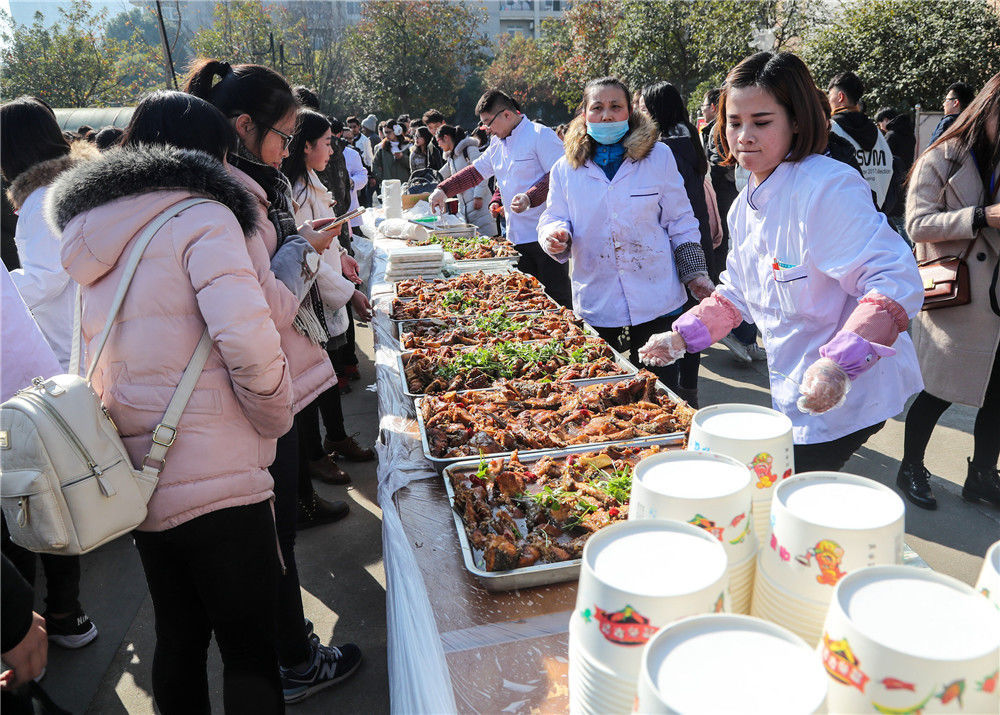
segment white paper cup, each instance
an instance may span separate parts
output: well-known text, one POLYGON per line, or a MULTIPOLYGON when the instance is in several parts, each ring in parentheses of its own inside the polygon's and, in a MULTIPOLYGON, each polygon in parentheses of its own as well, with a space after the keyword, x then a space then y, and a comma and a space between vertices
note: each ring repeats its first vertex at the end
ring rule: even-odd
POLYGON ((823 669, 812 648, 787 630, 761 620, 739 615, 720 614, 689 617, 663 628, 645 647, 638 685, 638 713, 812 713, 821 708, 827 693, 827 683, 823 669))
POLYGON ((730 609, 732 613, 741 614, 749 614, 756 569, 757 555, 756 550, 751 553, 740 563, 730 564, 729 573, 730 609))
POLYGON ((727 609, 727 559, 722 545, 711 535, 695 526, 677 521, 649 519, 619 523, 602 529, 590 538, 584 548, 575 610, 571 620, 571 642, 600 666, 634 683, 637 676, 642 647, 659 628, 681 617, 727 609))
POLYGON ((765 538, 769 506, 775 484, 794 474, 794 456, 791 420, 783 414, 770 408, 745 404, 721 404, 700 409, 692 419, 688 447, 691 451, 706 451, 731 456, 747 466, 752 473, 753 499, 757 517, 755 525, 761 538, 765 538))
POLYGON ((779 585, 802 598, 828 603, 837 582, 848 573, 869 566, 901 563, 904 531, 904 505, 896 492, 877 482, 860 476, 833 472, 813 472, 798 475, 779 484, 774 493, 771 510, 772 534, 762 546, 760 567, 779 585))
POLYGON ((759 569, 755 576, 750 614, 776 624, 790 630, 805 641, 812 647, 819 642, 826 613, 826 608, 791 596, 785 591, 776 586, 766 574, 759 569))
POLYGON ((981 571, 975 587, 975 590, 991 601, 1000 610, 1000 541, 993 544, 986 553, 981 571))
POLYGON ((652 455, 640 461, 634 469, 628 519, 665 518, 691 523, 709 532, 723 544, 730 562, 743 561, 756 547, 752 526, 751 510, 752 488, 750 475, 742 463, 729 456, 702 452, 676 451, 652 455))
POLYGON ((1000 713, 1000 686, 997 681, 1000 662, 1000 613, 969 586, 953 578, 929 570, 905 566, 878 566, 851 573, 839 582, 826 619, 823 640, 818 649, 830 679, 828 702, 830 713, 896 712, 1000 713))

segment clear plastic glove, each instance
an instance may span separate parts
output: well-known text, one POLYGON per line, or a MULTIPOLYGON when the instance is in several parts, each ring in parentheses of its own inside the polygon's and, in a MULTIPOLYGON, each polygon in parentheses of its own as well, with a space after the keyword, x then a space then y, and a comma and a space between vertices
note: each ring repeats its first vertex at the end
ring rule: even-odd
POLYGON ((430 205, 433 213, 438 214, 444 214, 446 209, 447 194, 439 188, 435 188, 427 199, 430 205))
POLYGON ((358 284, 362 282, 359 275, 359 265, 357 261, 347 253, 343 253, 340 257, 340 260, 343 276, 355 283, 358 284))
MULTIPOLYGON (((312 227, 313 221, 307 221, 297 228, 297 234, 303 237, 318 253, 322 254, 331 244, 333 240, 339 233, 334 230, 317 230, 312 227)), ((319 220, 328 223, 324 218, 319 220)))
POLYGON ((649 339, 638 351, 638 356, 643 363, 656 367, 664 367, 673 363, 685 355, 687 347, 683 337, 677 332, 670 331, 665 333, 654 334, 649 339))
POLYGON ((550 255, 555 256, 564 252, 570 245, 572 238, 569 232, 564 229, 557 229, 545 234, 540 238, 540 242, 544 250, 550 255))
POLYGON ((511 212, 519 214, 530 208, 530 199, 526 193, 519 193, 514 196, 511 202, 511 212))
POLYGON ((371 320, 373 313, 369 300, 364 294, 356 290, 350 300, 351 305, 355 315, 360 322, 366 322, 371 320))
POLYGON ((704 275, 699 274, 689 281, 686 285, 689 290, 696 300, 701 301, 709 297, 715 291, 715 286, 709 277, 704 275))
POLYGON ((806 370, 799 391, 802 396, 797 400, 797 406, 802 412, 815 415, 824 413, 841 406, 844 402, 851 385, 851 381, 846 372, 833 361, 828 358, 820 358, 806 370))

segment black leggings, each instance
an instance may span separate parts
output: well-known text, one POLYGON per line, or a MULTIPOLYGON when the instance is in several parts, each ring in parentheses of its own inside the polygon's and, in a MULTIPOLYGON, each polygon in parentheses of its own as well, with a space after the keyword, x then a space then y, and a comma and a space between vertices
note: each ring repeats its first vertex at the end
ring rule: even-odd
POLYGON ((34 588, 37 562, 40 558, 45 575, 46 585, 45 598, 46 612, 52 614, 73 614, 81 607, 78 600, 81 573, 79 556, 67 556, 48 554, 36 554, 14 543, 10 538, 5 517, 2 522, 2 550, 29 584, 34 588))
POLYGON ((665 316, 637 325, 625 327, 594 327, 600 337, 624 354, 638 367, 651 371, 669 388, 697 389, 698 383, 698 374, 700 366, 700 353, 688 353, 672 365, 664 367, 655 367, 643 365, 638 356, 638 351, 649 339, 653 334, 665 332, 671 329, 678 316, 665 316))
POLYGON ((160 713, 184 715, 210 712, 207 672, 207 651, 213 632, 223 660, 223 693, 225 713, 282 713, 284 708, 275 647, 275 613, 278 564, 271 507, 267 501, 251 505, 217 510, 162 532, 132 532, 145 572, 155 612, 156 643, 152 666, 153 694, 160 713))
MULTIPOLYGON (((1000 349, 995 357, 983 404, 978 411, 974 426, 974 449, 972 463, 979 467, 995 469, 1000 457, 1000 349)), ((911 406, 906 416, 903 461, 912 464, 922 463, 933 430, 940 418, 952 403, 934 396, 925 390, 920 393, 911 406)))

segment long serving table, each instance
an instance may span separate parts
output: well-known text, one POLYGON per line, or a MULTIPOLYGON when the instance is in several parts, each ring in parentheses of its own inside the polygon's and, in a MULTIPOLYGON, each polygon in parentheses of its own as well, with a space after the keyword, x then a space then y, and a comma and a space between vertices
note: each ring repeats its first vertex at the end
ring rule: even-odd
MULTIPOLYGON (((443 480, 423 454, 412 401, 405 395, 398 371, 399 342, 394 323, 389 318, 394 287, 384 281, 387 254, 400 242, 376 238, 371 277, 380 431, 378 443, 378 500, 383 512, 383 548, 387 585, 388 656, 391 709, 397 713, 492 712, 525 713, 563 713, 568 711, 568 621, 576 599, 576 582, 498 593, 486 591, 465 569, 443 480)), ((927 567, 920 557, 904 545, 904 564, 927 567)))
POLYGON ((423 455, 412 400, 404 394, 398 370, 399 341, 390 315, 393 287, 384 281, 386 258, 398 241, 376 238, 371 277, 380 431, 378 443, 378 499, 383 512, 383 547, 387 586, 388 652, 391 708, 393 712, 469 712, 552 713, 568 711, 568 620, 576 598, 576 582, 491 594, 466 572, 443 481, 423 455))

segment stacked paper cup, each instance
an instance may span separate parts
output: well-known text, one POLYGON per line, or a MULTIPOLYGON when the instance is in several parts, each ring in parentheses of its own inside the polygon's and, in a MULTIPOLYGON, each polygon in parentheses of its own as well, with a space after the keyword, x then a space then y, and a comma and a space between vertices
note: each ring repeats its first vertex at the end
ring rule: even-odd
POLYGON ((724 549, 716 539, 697 527, 674 521, 650 519, 626 522, 607 527, 591 537, 584 548, 576 606, 570 620, 569 645, 570 713, 600 713, 629 712, 633 706, 643 646, 659 628, 686 616, 725 610, 727 558, 724 549))
POLYGON ((756 533, 762 538, 768 532, 771 497, 776 484, 794 474, 792 423, 788 417, 770 408, 744 404, 719 404, 699 410, 692 419, 688 449, 695 451, 708 451, 733 457, 748 467, 752 473, 754 525, 756 533))
POLYGON ((992 545, 986 554, 980 574, 974 589, 991 601, 1000 610, 1000 540, 992 545))
POLYGON ((863 569, 844 577, 837 587, 827 615, 820 652, 829 680, 828 708, 830 713, 1000 713, 1000 613, 966 584, 933 571, 905 566, 883 566, 863 569))
POLYGON ((718 614, 691 617, 665 627, 652 638, 644 649, 638 685, 637 713, 786 713, 798 715, 820 711, 827 695, 827 681, 822 665, 811 647, 789 631, 759 619, 737 615, 718 614))
POLYGON ((665 518, 686 522, 704 529, 723 544, 729 563, 729 589, 733 613, 749 613, 757 546, 757 540, 752 527, 751 508, 752 496, 751 475, 740 461, 728 456, 701 452, 667 452, 650 456, 639 462, 634 469, 628 519, 665 518))
POLYGON ((402 218, 402 187, 401 182, 397 179, 385 180, 382 183, 382 202, 386 219, 402 218))
POLYGON ((830 472, 813 472, 796 476, 778 485, 772 503, 772 530, 760 551, 751 612, 755 615, 782 625, 814 645, 819 641, 825 616, 836 585, 845 575, 868 566, 901 563, 904 528, 904 505, 896 493, 878 482, 854 475, 830 472))

